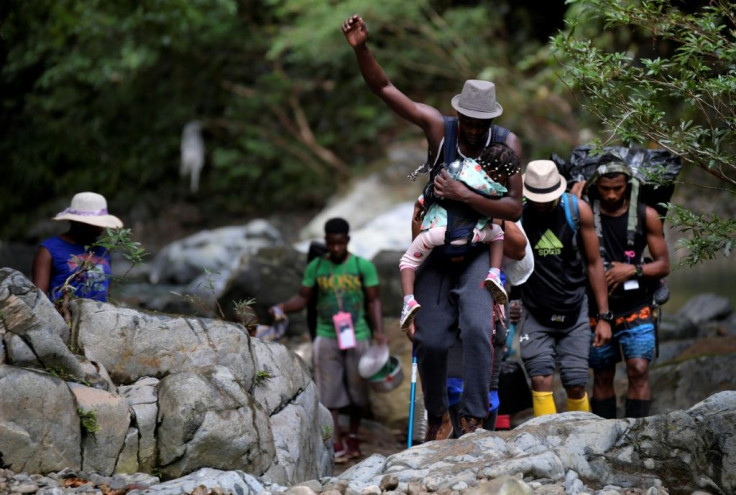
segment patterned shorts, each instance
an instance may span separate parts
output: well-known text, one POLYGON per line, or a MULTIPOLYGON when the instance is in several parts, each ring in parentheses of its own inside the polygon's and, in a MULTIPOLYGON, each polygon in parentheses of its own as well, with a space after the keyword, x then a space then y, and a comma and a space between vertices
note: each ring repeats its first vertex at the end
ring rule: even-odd
MULTIPOLYGON (((656 343, 654 320, 651 308, 647 306, 628 315, 617 317, 613 323, 612 328, 613 337, 606 345, 597 348, 591 347, 589 355, 589 364, 592 369, 603 369, 612 367, 623 359, 642 358, 652 362, 656 343)), ((591 318, 591 327, 595 328, 596 319, 591 318)))

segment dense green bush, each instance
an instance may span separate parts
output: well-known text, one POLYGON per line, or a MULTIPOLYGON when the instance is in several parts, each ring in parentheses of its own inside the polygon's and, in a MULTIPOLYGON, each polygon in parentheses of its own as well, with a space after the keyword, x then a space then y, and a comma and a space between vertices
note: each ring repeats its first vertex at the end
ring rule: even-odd
POLYGON ((79 190, 94 190, 106 195, 115 211, 157 210, 157 203, 184 199, 197 202, 217 217, 246 217, 269 212, 320 208, 345 180, 381 154, 387 142, 412 131, 389 112, 366 88, 338 26, 359 8, 370 24, 374 49, 397 84, 412 96, 450 111, 449 100, 467 77, 493 77, 506 110, 502 123, 522 136, 529 155, 565 150, 570 144, 556 134, 570 119, 570 110, 547 96, 554 94, 551 65, 537 54, 547 38, 561 22, 564 9, 560 0, 539 9, 487 1, 345 2, 337 3, 314 0, 166 0, 154 2, 111 2, 80 0, 9 0, 0 6, 0 127, 3 170, 0 238, 24 237, 29 220, 45 219, 79 190), (203 122, 208 159, 198 197, 187 195, 185 181, 178 178, 179 140, 183 125, 195 118, 203 122), (535 82, 546 71, 543 91, 535 82), (525 63, 522 75, 513 66, 525 63))
MULTIPOLYGON (((605 144, 618 140, 627 145, 652 145, 665 148, 682 158, 684 163, 698 167, 715 178, 716 188, 727 191, 731 202, 736 194, 736 40, 736 6, 728 0, 683 3, 669 0, 644 0, 633 2, 597 0, 571 1, 567 30, 559 34, 552 40, 556 55, 564 67, 563 78, 573 88, 583 92, 585 108, 601 120, 605 129, 598 141, 605 144)), ((736 237, 736 222, 731 218, 719 218, 712 210, 718 206, 712 203, 707 210, 692 212, 678 204, 668 218, 675 228, 689 235, 681 243, 687 252, 686 263, 693 264, 722 255, 730 256, 736 237)))

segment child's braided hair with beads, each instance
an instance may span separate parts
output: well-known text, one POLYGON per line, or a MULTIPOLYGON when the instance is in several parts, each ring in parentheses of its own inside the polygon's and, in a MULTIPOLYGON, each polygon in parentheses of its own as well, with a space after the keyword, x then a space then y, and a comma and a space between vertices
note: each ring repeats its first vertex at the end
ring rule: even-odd
POLYGON ((510 176, 520 171, 520 166, 518 158, 514 151, 509 147, 502 143, 493 143, 486 147, 476 161, 482 167, 484 171, 490 178, 499 183, 505 185, 510 176))

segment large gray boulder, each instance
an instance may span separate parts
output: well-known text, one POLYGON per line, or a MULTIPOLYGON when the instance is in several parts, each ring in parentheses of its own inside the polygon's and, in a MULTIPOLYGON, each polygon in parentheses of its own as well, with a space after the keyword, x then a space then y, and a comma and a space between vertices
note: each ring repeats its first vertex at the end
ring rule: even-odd
POLYGON ((138 466, 135 470, 123 472, 132 472, 137 470, 151 474, 156 463, 156 434, 158 411, 158 393, 157 389, 159 380, 152 377, 143 377, 132 385, 119 387, 119 394, 126 399, 132 415, 132 425, 136 430, 138 438, 138 445, 136 454, 138 466))
POLYGON ((22 365, 32 365, 37 363, 39 367, 56 370, 82 381, 89 378, 79 361, 69 349, 70 331, 69 327, 46 296, 39 290, 21 273, 9 268, 1 268, 0 273, 0 312, 4 315, 0 320, 0 330, 6 347, 11 354, 8 359, 9 364, 13 364, 12 358, 17 358, 22 365))
POLYGON ((238 381, 246 388, 250 388, 254 375, 254 362, 247 333, 237 325, 219 320, 169 316, 148 313, 89 300, 76 300, 72 307, 72 325, 76 329, 77 339, 75 343, 89 359, 102 363, 117 384, 131 384, 145 376, 162 377, 170 373, 219 365, 230 369, 238 381))
MULTIPOLYGON (((52 336, 56 336, 65 344, 69 344, 70 332, 69 327, 49 299, 28 280, 24 275, 17 271, 9 268, 0 268, 0 308, 4 316, 0 322, 0 326, 6 330, 11 328, 14 333, 32 338, 39 337, 33 344, 41 350, 56 343, 52 336), (45 341, 53 340, 53 341, 45 345, 45 341), (36 333, 44 334, 38 337, 36 333)), ((59 352, 55 347, 52 352, 59 352)))
POLYGON ((508 432, 490 432, 481 430, 458 439, 426 443, 388 457, 374 455, 340 475, 340 479, 347 481, 349 488, 358 492, 378 487, 387 474, 396 478, 399 490, 408 490, 412 483, 421 483, 424 490, 440 492, 462 484, 471 486, 481 480, 510 476, 533 480, 544 480, 555 487, 570 486, 566 492, 582 493, 617 487, 616 494, 630 488, 645 489, 664 487, 674 494, 690 494, 698 490, 714 493, 734 493, 736 489, 736 444, 733 440, 736 429, 736 392, 728 391, 714 395, 686 411, 676 411, 663 415, 636 419, 604 420, 590 413, 573 412, 538 417, 508 432))
POLYGON ((270 415, 286 407, 294 397, 305 390, 312 381, 310 377, 309 367, 301 358, 278 343, 262 341, 257 339, 252 339, 251 341, 255 363, 256 375, 252 392, 256 401, 265 407, 270 415))
POLYGON ((320 478, 320 473, 332 473, 332 455, 328 455, 331 438, 332 418, 328 410, 319 404, 317 400, 317 390, 315 385, 312 381, 293 403, 277 412, 271 416, 271 425, 278 461, 285 471, 285 478, 291 480, 303 480, 320 478), (301 427, 308 421, 312 421, 319 434, 315 435, 301 427), (309 460, 318 459, 316 463, 309 460))
POLYGON ((82 457, 80 420, 73 395, 64 381, 45 372, 14 367, 0 364, 0 458, 3 464, 17 472, 43 473, 57 471, 64 468, 81 469, 82 457))
POLYGON ((733 313, 733 308, 730 303, 729 298, 712 293, 705 293, 693 297, 684 304, 677 312, 675 316, 676 320, 687 320, 696 325, 709 321, 722 319, 733 313))
POLYGON ((83 457, 82 470, 97 471, 108 474, 115 472, 118 462, 118 457, 122 450, 129 432, 130 416, 127 403, 124 398, 105 391, 92 388, 76 383, 69 383, 69 387, 73 394, 80 414, 88 414, 97 426, 97 431, 87 432, 83 435, 82 444, 82 453, 83 457))
POLYGON ((258 495, 264 493, 264 486, 256 477, 239 470, 225 471, 209 468, 203 468, 178 479, 154 485, 145 490, 146 495, 178 495, 190 493, 212 493, 216 490, 222 493, 244 495, 258 495))
MULTIPOLYGON (((170 478, 179 477, 201 467, 210 467, 218 469, 238 468, 260 476, 268 470, 275 455, 275 451, 268 413, 242 387, 226 367, 215 367, 204 370, 179 372, 171 374, 162 379, 159 385, 158 442, 161 473, 170 478)), ((284 478, 275 481, 284 482, 284 478)))
POLYGON ((659 339, 663 342, 668 342, 686 339, 713 336, 721 333, 717 331, 710 331, 710 327, 719 327, 718 322, 723 321, 733 314, 733 308, 728 298, 711 293, 706 293, 692 297, 673 315, 667 314, 666 307, 658 332, 659 339))
POLYGON ((180 284, 192 284, 198 280, 205 280, 207 274, 211 275, 213 281, 226 280, 232 270, 241 265, 243 259, 264 247, 284 244, 280 232, 266 220, 254 220, 243 226, 232 226, 211 230, 206 230, 169 244, 155 256, 150 268, 150 279, 152 283, 170 282, 180 284))
POLYGON ((0 365, 0 461, 15 470, 43 474, 67 468, 109 475, 128 472, 160 473, 173 479, 206 467, 249 472, 270 483, 295 483, 305 476, 321 477, 332 473, 331 431, 332 415, 320 404, 305 361, 279 344, 252 340, 240 325, 216 320, 157 315, 87 300, 73 300, 70 345, 83 355, 73 354, 53 326, 61 318, 50 303, 20 273, 6 270, 0 282, 0 308, 8 311, 2 331, 4 337, 0 365), (45 305, 52 310, 33 313, 32 308, 45 305), (104 389, 90 388, 90 376, 96 385, 104 384, 104 389))
POLYGON ((71 345, 72 338, 70 328, 43 292, 39 291, 22 273, 3 267, 0 271, 0 311, 4 316, 0 321, 0 336, 3 341, 1 362, 17 366, 38 368, 48 370, 60 376, 106 390, 114 390, 114 386, 103 366, 98 363, 91 362, 80 355, 73 353, 71 345))
POLYGON ((665 364, 654 366, 650 372, 650 384, 652 391, 652 397, 651 414, 661 414, 677 409, 686 409, 720 391, 727 390, 736 390, 736 337, 710 339, 712 346, 719 346, 720 350, 731 352, 720 355, 708 351, 709 347, 702 342, 697 342, 684 350, 679 357, 665 364), (698 349, 703 349, 701 354, 686 354, 698 349))

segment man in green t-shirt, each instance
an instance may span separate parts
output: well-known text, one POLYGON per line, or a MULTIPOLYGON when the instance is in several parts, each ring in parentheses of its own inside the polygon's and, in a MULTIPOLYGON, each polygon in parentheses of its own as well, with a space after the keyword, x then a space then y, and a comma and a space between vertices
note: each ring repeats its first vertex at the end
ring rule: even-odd
POLYGON ((345 462, 361 456, 357 435, 364 407, 368 405, 368 384, 358 373, 358 362, 371 345, 371 327, 375 343, 385 345, 388 341, 383 332, 381 305, 378 290, 378 278, 376 268, 370 261, 350 253, 347 248, 350 239, 348 222, 341 218, 332 218, 325 223, 326 256, 313 259, 306 268, 299 293, 288 300, 272 307, 270 311, 275 315, 303 310, 312 297, 317 297, 317 327, 314 345, 314 360, 315 378, 321 402, 331 411, 334 424, 335 463, 345 462), (339 411, 345 408, 349 410, 350 421, 349 434, 343 435, 338 420, 339 411))

